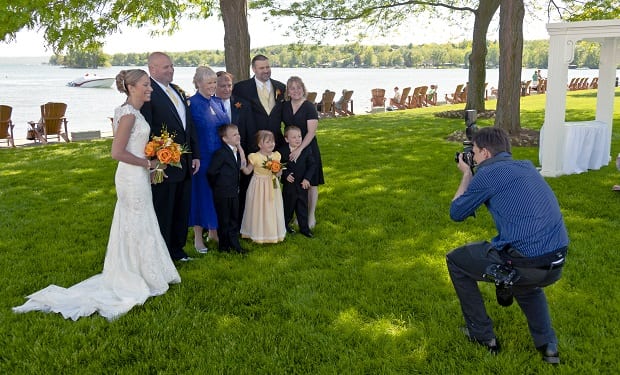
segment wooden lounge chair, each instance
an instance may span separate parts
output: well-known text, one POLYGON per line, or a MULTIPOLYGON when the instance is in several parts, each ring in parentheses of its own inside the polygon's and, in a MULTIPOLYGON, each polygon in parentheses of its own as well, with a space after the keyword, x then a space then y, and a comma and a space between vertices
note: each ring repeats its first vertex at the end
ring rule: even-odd
POLYGON ((352 101, 353 90, 343 90, 342 96, 335 104, 335 109, 338 115, 345 116, 354 115, 353 110, 353 99, 352 101))
POLYGON ((546 92, 547 83, 547 79, 539 79, 539 81, 537 89, 537 93, 542 94, 546 92))
POLYGON ((409 96, 407 106, 408 104, 408 108, 412 109, 414 108, 418 108, 421 106, 419 102, 419 94, 421 89, 421 85, 420 87, 415 87, 411 95, 409 96))
POLYGON ((597 89, 598 87, 598 77, 594 77, 590 83, 589 86, 590 89, 597 89))
POLYGON ((411 91, 411 87, 407 87, 405 88, 404 88, 401 94, 400 101, 396 103, 394 103, 394 107, 398 109, 407 109, 408 107, 407 101, 409 96, 409 92, 411 91))
POLYGON ((589 78, 587 77, 585 77, 580 80, 579 85, 578 85, 580 90, 584 90, 589 88, 589 78))
POLYGON ((568 85, 568 90, 573 91, 578 89, 578 85, 580 78, 572 78, 569 84, 568 85))
POLYGON ((0 105, 0 139, 7 139, 7 146, 15 147, 14 140, 13 130, 14 126, 11 119, 12 107, 4 105, 0 105))
POLYGON ((521 87, 521 96, 525 96, 530 95, 530 92, 531 80, 527 80, 527 81, 522 82, 521 87))
POLYGON ((372 109, 379 107, 385 109, 385 104, 386 100, 385 95, 385 89, 377 88, 371 90, 372 97, 371 98, 371 105, 372 109))
POLYGON ((418 98, 417 100, 421 108, 422 107, 428 106, 426 99, 427 99, 426 96, 428 90, 428 86, 421 86, 418 94, 418 98))
POLYGON ((306 96, 306 100, 315 105, 316 107, 316 102, 317 92, 308 92, 306 96))
POLYGON ((461 98, 463 90, 464 84, 460 84, 456 86, 454 93, 449 96, 446 93, 445 98, 446 102, 450 104, 454 104, 461 103, 461 98))
POLYGON ((61 136, 66 142, 70 142, 68 137, 67 126, 67 120, 65 115, 67 104, 61 103, 48 102, 48 103, 41 105, 41 117, 38 122, 32 121, 28 122, 35 133, 36 138, 34 142, 39 141, 44 144, 48 143, 48 137, 55 134, 60 142, 61 136))
POLYGON ((329 117, 335 117, 335 106, 334 99, 336 92, 327 90, 322 94, 322 99, 319 104, 320 104, 320 109, 318 110, 320 118, 329 117))

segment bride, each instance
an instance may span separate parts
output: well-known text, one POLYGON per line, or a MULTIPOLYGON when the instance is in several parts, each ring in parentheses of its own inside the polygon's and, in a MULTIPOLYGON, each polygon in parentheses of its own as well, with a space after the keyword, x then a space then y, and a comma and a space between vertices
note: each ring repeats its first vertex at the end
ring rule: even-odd
POLYGON ((144 149, 149 139, 150 127, 139 111, 144 102, 149 101, 152 90, 147 72, 139 69, 121 71, 116 78, 117 89, 128 96, 125 104, 115 109, 114 124, 115 136, 113 141, 111 154, 113 158, 119 161, 115 177, 117 199, 102 273, 91 277, 69 288, 52 285, 29 296, 25 304, 12 309, 16 312, 40 311, 61 313, 65 319, 77 319, 97 312, 108 320, 112 320, 128 312, 133 306, 143 304, 149 297, 163 294, 168 290, 169 284, 181 282, 180 277, 170 257, 159 228, 152 202, 150 183, 150 170, 156 162, 146 159, 144 149))

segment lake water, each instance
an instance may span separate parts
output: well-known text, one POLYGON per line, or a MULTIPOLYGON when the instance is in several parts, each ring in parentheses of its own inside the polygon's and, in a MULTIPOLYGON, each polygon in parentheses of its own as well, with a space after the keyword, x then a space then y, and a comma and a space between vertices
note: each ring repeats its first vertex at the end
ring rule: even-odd
MULTIPOLYGON (((114 77, 119 71, 131 67, 114 67, 90 71, 82 69, 73 69, 41 64, 0 60, 0 103, 14 108, 12 118, 15 125, 15 135, 16 139, 25 138, 28 121, 37 120, 40 116, 40 105, 49 101, 67 102, 68 131, 99 130, 103 132, 111 132, 111 127, 108 117, 112 116, 114 108, 124 103, 125 97, 114 88, 81 88, 67 87, 66 83, 87 73, 94 73, 103 77, 114 77)), ((371 88, 386 88, 386 97, 391 97, 395 86, 401 88, 437 84, 440 100, 448 93, 452 93, 457 85, 468 81, 468 73, 467 69, 390 69, 272 68, 272 78, 285 82, 292 75, 299 76, 305 81, 308 91, 318 91, 319 99, 322 92, 328 89, 336 92, 338 97, 343 89, 353 90, 354 112, 363 113, 370 109, 371 88)), ((175 70, 175 83, 181 86, 188 93, 194 92, 192 80, 196 68, 178 67, 175 70)), ((569 80, 573 77, 598 77, 598 70, 569 70, 569 80)), ((488 69, 487 74, 488 87, 497 87, 498 77, 498 69, 488 69)), ((522 75, 523 80, 531 79, 534 69, 524 69, 522 75)), ((214 70, 224 70, 215 66, 214 70)), ((546 71, 542 71, 542 75, 546 77, 546 71)))

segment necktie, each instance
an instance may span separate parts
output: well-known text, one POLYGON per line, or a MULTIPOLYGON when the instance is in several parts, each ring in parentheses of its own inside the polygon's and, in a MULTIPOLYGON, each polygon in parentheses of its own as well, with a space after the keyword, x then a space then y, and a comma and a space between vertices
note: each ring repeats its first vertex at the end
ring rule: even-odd
POLYGON ((259 90, 259 98, 262 105, 267 113, 268 114, 270 113, 272 106, 271 108, 270 102, 270 98, 269 92, 265 84, 263 84, 259 90))
POLYGON ((176 95, 170 87, 169 86, 165 88, 168 95, 172 101, 176 108, 177 106, 178 108, 179 102, 176 95))

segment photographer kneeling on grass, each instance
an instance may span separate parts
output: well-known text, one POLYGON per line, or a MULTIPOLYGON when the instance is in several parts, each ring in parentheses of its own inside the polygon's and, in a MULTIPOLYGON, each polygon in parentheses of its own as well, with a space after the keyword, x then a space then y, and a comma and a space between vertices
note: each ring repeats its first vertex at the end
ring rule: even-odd
POLYGON ((498 233, 490 242, 483 241, 468 244, 453 250, 447 254, 447 267, 461 306, 466 325, 464 332, 470 340, 486 347, 493 355, 499 352, 500 346, 493 330, 493 323, 487 314, 477 281, 495 281, 498 301, 502 306, 510 306, 514 297, 527 319, 530 333, 545 362, 555 364, 559 363, 556 335, 552 327, 546 297, 542 288, 552 284, 560 279, 569 240, 557 200, 551 189, 531 162, 512 159, 509 136, 501 129, 487 126, 473 135, 473 160, 477 166, 475 175, 468 164, 463 161, 462 154, 458 155, 458 168, 464 174, 451 204, 450 215, 453 220, 462 221, 473 215, 479 206, 486 205, 495 222, 498 233))

